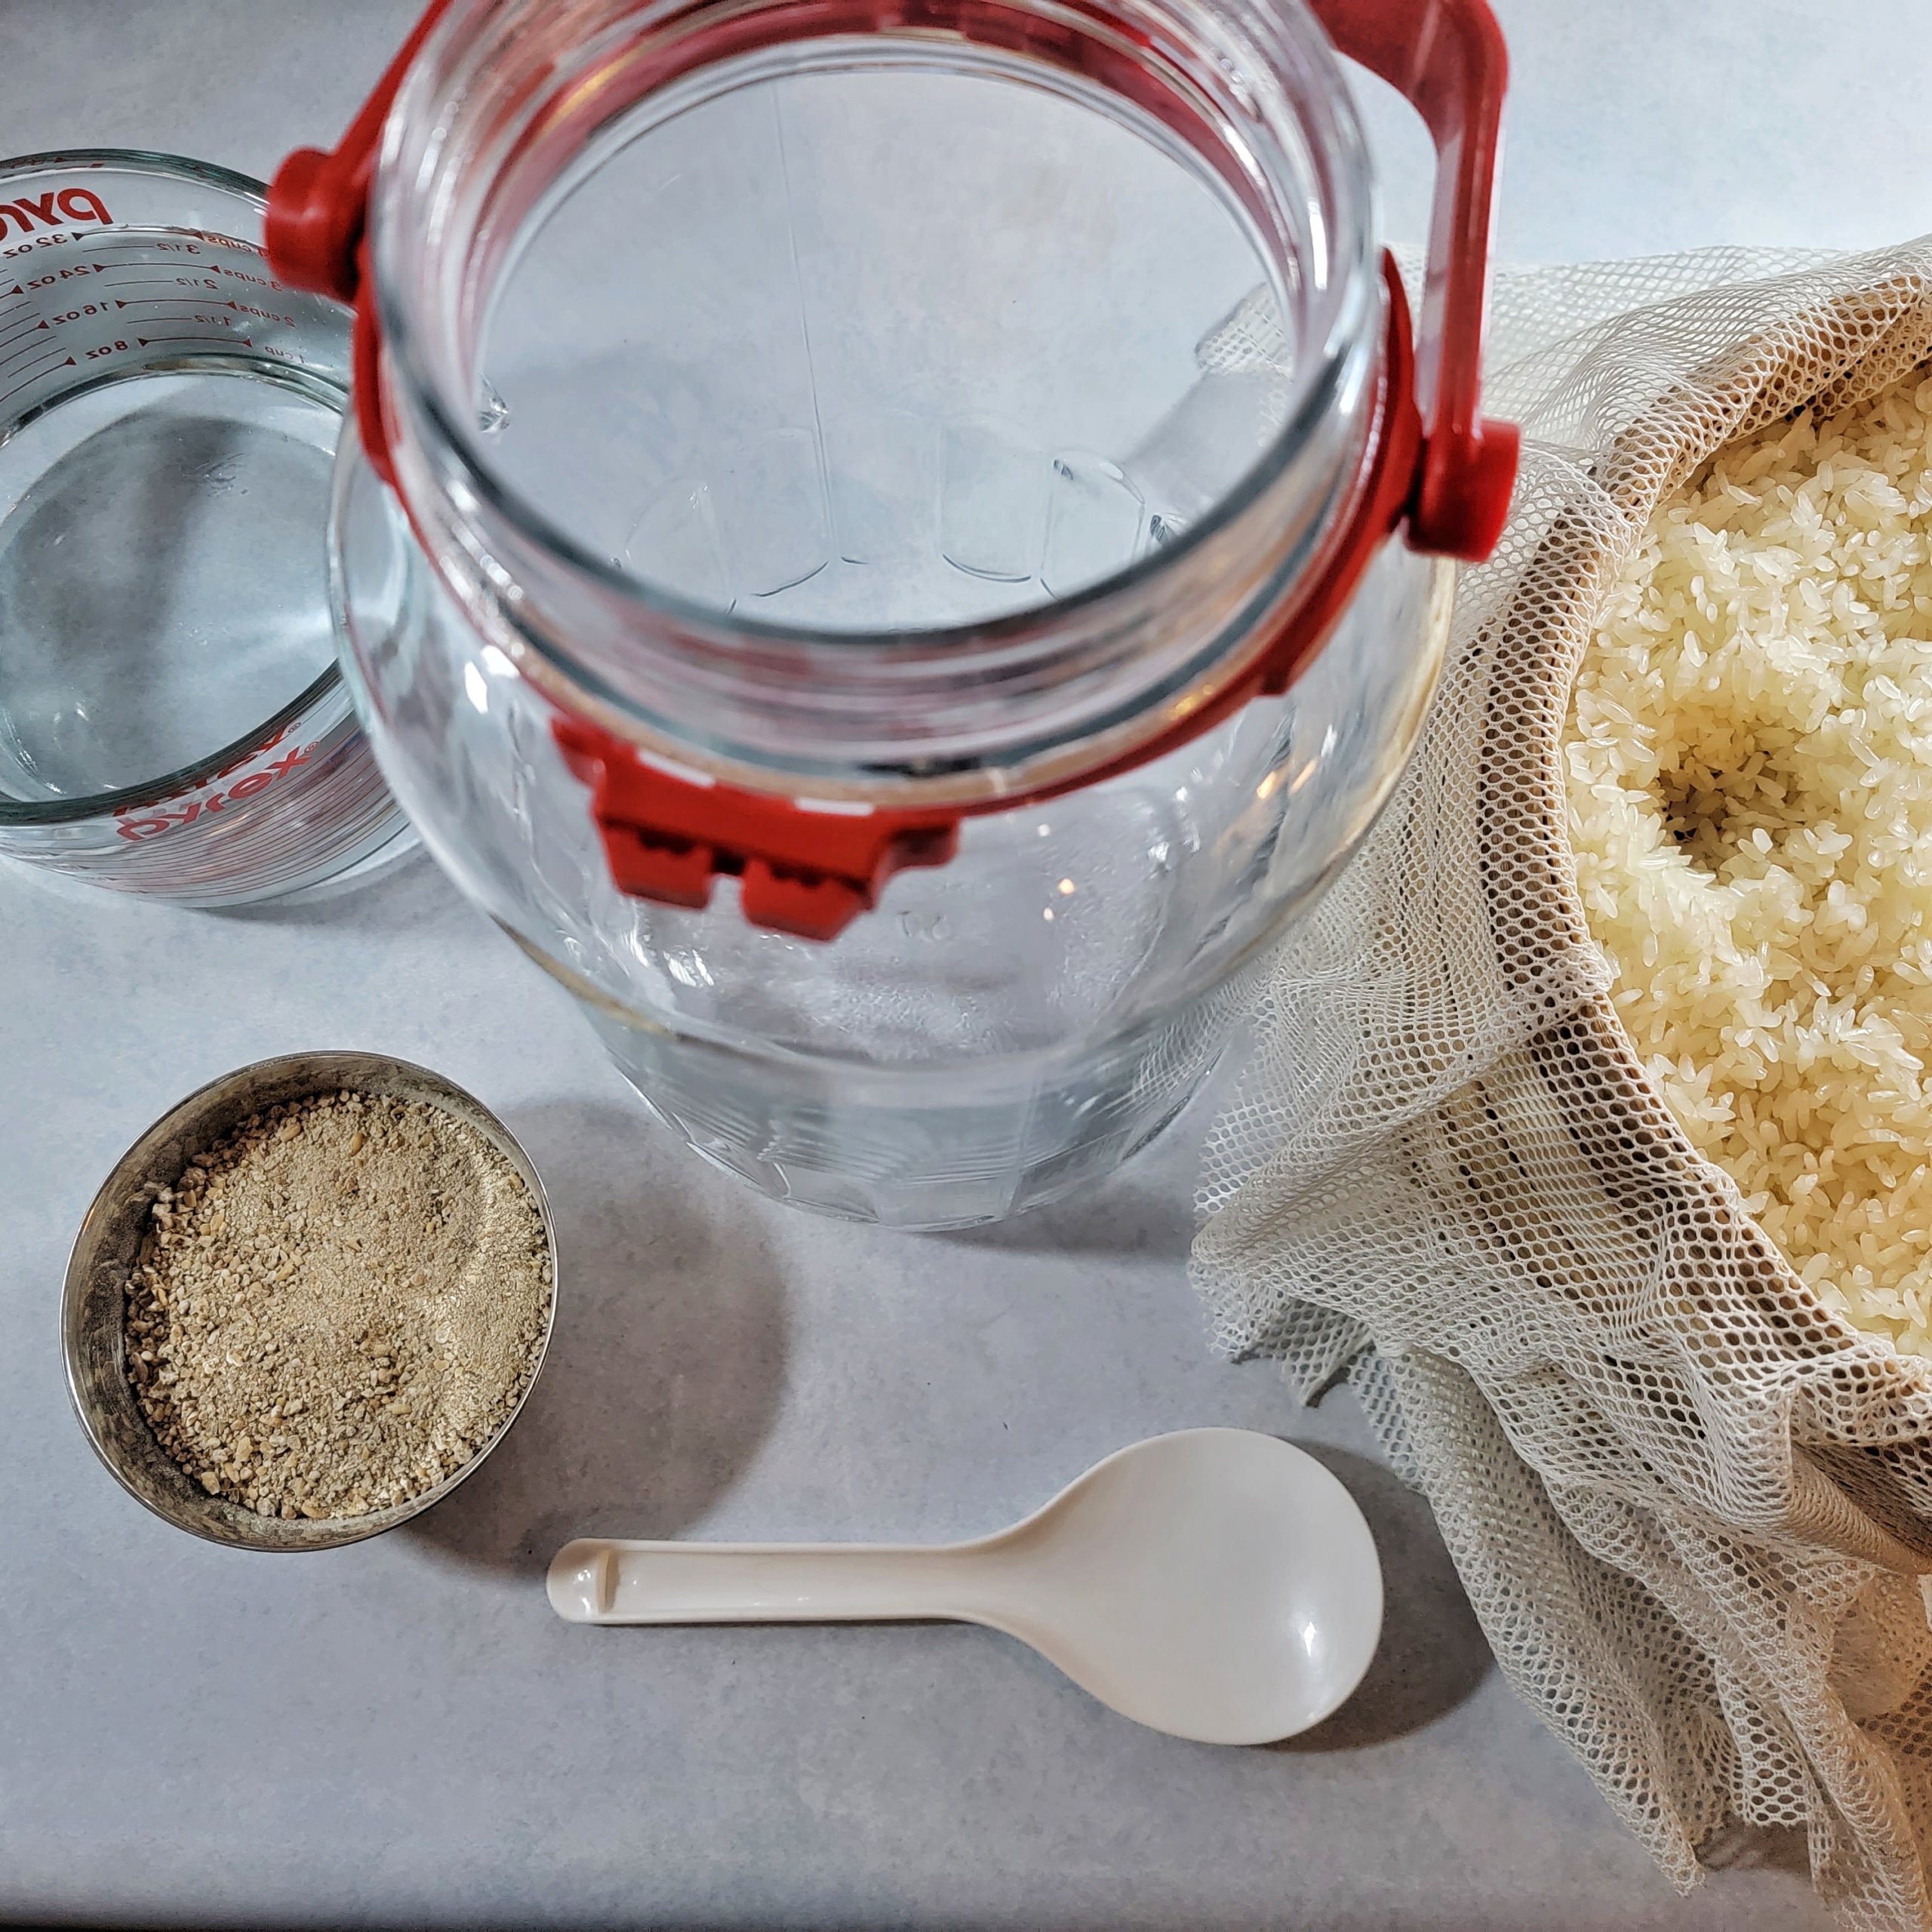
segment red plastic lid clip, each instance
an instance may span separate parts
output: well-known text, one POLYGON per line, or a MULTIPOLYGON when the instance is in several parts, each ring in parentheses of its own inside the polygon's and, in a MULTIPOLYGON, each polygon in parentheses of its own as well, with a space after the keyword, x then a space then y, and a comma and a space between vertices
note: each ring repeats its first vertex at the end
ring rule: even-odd
POLYGON ((945 865, 957 851, 958 814, 808 808, 721 783, 705 784, 643 761, 629 745, 582 719, 558 718, 552 732, 574 774, 592 791, 592 813, 619 890, 661 903, 701 909, 709 903, 713 877, 729 872, 740 878, 742 911, 749 922, 805 938, 833 939, 860 912, 873 909, 888 878, 903 868, 945 865))

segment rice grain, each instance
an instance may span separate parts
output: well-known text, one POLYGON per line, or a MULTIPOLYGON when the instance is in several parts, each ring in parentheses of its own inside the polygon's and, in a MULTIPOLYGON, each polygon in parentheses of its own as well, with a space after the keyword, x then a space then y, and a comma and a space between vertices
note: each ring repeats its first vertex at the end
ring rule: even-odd
POLYGON ((1932 1351, 1932 381, 1924 368, 1857 410, 1822 422, 1806 414, 1721 452, 1656 514, 1606 604, 1575 686, 1564 758, 1579 886, 1592 934, 1611 957, 1617 1008, 1646 1066, 1694 1145, 1735 1179, 1752 1214, 1829 1306, 1907 1349, 1932 1351))

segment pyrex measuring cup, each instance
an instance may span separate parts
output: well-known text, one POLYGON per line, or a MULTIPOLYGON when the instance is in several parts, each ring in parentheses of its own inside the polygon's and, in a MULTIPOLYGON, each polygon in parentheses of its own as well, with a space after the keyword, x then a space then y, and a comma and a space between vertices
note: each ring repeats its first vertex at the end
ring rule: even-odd
POLYGON ((82 152, 0 163, 0 851, 103 884, 198 903, 229 903, 295 888, 344 871, 407 834, 369 755, 336 669, 323 546, 331 470, 347 385, 348 318, 338 303, 283 284, 262 254, 263 188, 219 169, 158 155, 82 152))
POLYGON ((1503 519, 1514 434, 1476 416, 1475 375, 1502 48, 1481 0, 1324 0, 1319 10, 1240 0, 457 0, 412 47, 337 154, 291 156, 273 189, 269 251, 285 275, 358 298, 355 444, 345 440, 332 536, 350 678, 383 768, 438 860, 577 995, 638 1090, 701 1153, 777 1195, 821 1211, 915 1226, 996 1219, 1106 1171, 1184 1106, 1218 1054, 1272 939, 1313 903, 1369 825, 1414 741, 1444 640, 1455 556, 1483 554, 1503 519), (1402 290, 1376 248, 1367 161, 1325 26, 1423 107, 1444 171, 1420 348, 1402 290))

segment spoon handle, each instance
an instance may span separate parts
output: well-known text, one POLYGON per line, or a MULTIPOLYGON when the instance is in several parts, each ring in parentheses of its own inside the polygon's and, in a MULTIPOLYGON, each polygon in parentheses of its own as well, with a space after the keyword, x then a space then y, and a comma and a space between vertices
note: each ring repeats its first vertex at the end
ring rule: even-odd
POLYGON ((968 1548, 852 1545, 736 1545, 579 1539, 559 1549, 547 1574, 551 1606, 567 1621, 599 1624, 663 1624, 946 1619, 977 1620, 968 1548))

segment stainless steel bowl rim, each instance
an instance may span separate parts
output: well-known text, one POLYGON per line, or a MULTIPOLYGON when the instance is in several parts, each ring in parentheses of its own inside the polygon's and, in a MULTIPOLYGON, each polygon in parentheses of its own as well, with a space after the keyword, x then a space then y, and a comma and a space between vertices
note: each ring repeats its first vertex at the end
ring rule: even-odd
MULTIPOLYGON (((277 1055, 235 1068, 194 1090, 159 1115, 121 1155, 91 1200, 70 1250, 61 1299, 61 1350, 70 1401, 91 1447, 123 1489, 163 1521, 228 1547, 291 1553, 346 1546, 386 1532, 433 1506, 475 1472, 509 1434, 537 1386, 554 1331, 559 1282, 554 1217, 540 1174, 521 1144, 494 1111, 448 1077, 415 1063, 377 1052, 343 1049, 277 1055), (220 1097, 248 1094, 266 1079, 294 1083, 280 1101, 347 1091, 367 1092, 372 1070, 377 1078, 395 1076, 404 1088, 394 1097, 421 1100, 478 1128, 505 1154, 531 1191, 544 1230, 550 1270, 550 1292, 543 1334, 522 1389, 508 1415, 475 1454, 440 1483, 403 1503, 358 1516, 316 1519, 263 1518, 227 1499, 205 1494, 155 1439, 127 1380, 124 1353, 112 1350, 118 1381, 128 1408, 159 1457, 181 1477, 180 1509, 170 1512, 140 1487, 103 1428, 81 1343, 94 1330, 84 1319, 101 1266, 114 1266, 99 1253, 106 1222, 136 1194, 173 1181, 156 1180, 153 1163, 170 1146, 169 1128, 220 1097), (259 1541, 247 1533, 258 1521, 263 1534, 259 1541)), ((218 1124, 198 1127, 192 1137, 204 1143, 278 1100, 243 1099, 218 1124)), ((125 1335, 125 1288, 116 1302, 115 1339, 125 1335)))

